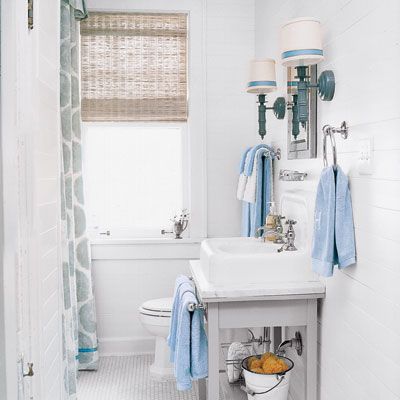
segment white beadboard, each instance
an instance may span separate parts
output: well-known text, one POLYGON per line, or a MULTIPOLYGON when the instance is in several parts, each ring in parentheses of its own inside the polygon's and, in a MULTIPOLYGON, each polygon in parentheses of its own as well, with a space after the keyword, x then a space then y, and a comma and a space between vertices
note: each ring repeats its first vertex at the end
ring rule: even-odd
MULTIPOLYGON (((334 70, 337 80, 336 96, 331 103, 318 101, 318 128, 327 123, 338 125, 345 118, 351 127, 348 141, 337 137, 338 161, 349 176, 353 204, 358 260, 357 265, 335 273, 333 277, 325 280, 327 287, 327 296, 319 307, 319 338, 318 391, 320 400, 355 399, 400 399, 400 275, 398 227, 400 223, 400 115, 393 78, 400 62, 399 28, 400 4, 394 0, 379 2, 375 0, 349 0, 333 1, 287 0, 283 2, 256 0, 256 57, 273 57, 279 61, 279 27, 288 19, 311 14, 323 22, 325 61, 319 65, 319 70, 330 68, 334 70), (373 138, 373 175, 360 175, 357 170, 359 141, 363 138, 373 138)), ((314 160, 286 160, 286 123, 270 118, 268 122, 274 145, 282 147, 284 155, 276 168, 298 169, 309 173, 307 181, 300 183, 275 182, 278 194, 288 189, 301 188, 315 192, 322 166, 320 133, 318 139, 318 158, 314 160)), ((290 392, 294 400, 304 400, 304 358, 291 353, 296 365, 290 392)), ((277 63, 278 95, 285 95, 284 68, 277 63)))
MULTIPOLYGON (((122 260, 102 259, 94 260, 92 266, 96 300, 96 308, 99 343, 99 350, 102 355, 129 354, 152 351, 155 347, 152 338, 142 325, 139 319, 139 314, 138 310, 142 303, 150 299, 172 296, 176 276, 180 274, 189 274, 188 261, 184 256, 180 260, 179 249, 175 249, 176 255, 175 259, 126 259, 122 260)), ((159 245, 155 244, 152 251, 157 253, 159 245)), ((192 257, 198 258, 198 254, 192 257)))

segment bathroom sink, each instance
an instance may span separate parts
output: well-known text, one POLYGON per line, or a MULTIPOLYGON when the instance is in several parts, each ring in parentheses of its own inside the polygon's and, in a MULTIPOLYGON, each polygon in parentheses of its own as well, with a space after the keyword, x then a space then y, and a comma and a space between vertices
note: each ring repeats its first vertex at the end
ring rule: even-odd
POLYGON ((278 249, 282 246, 269 242, 264 242, 260 239, 250 238, 213 238, 202 241, 200 256, 201 267, 207 281, 216 285, 239 284, 255 284, 275 282, 286 282, 313 281, 317 280, 311 268, 311 261, 310 256, 303 248, 293 252, 285 251, 278 253, 278 249))

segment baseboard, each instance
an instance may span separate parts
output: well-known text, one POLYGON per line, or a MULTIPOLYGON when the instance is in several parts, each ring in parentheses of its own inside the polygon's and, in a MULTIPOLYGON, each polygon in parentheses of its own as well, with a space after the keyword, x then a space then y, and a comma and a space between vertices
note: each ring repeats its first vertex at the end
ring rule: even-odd
POLYGON ((98 338, 98 344, 99 352, 100 356, 115 356, 134 355, 154 353, 155 343, 155 339, 151 337, 116 337, 114 338, 98 338))

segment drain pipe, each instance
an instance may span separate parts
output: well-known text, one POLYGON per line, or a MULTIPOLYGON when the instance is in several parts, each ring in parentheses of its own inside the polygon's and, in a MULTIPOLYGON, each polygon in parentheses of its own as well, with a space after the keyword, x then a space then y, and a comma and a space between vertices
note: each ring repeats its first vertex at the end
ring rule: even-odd
POLYGON ((288 348, 291 348, 295 349, 298 355, 301 356, 303 351, 303 344, 301 335, 299 331, 296 331, 295 336, 295 337, 289 340, 286 340, 281 343, 278 347, 276 354, 280 356, 283 356, 288 348))

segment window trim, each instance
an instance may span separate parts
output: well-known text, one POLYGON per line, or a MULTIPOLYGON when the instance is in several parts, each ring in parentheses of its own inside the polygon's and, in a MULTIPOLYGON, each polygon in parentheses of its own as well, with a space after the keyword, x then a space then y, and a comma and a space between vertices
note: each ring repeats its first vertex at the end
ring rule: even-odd
POLYGON ((188 110, 187 135, 189 152, 188 156, 189 200, 190 222, 190 238, 197 238, 201 239, 207 237, 207 188, 206 165, 206 53, 205 49, 206 39, 205 19, 206 13, 206 6, 203 0, 187 0, 183 6, 181 0, 172 0, 168 2, 164 0, 135 0, 135 8, 127 9, 130 2, 123 0, 114 0, 114 8, 98 6, 91 11, 104 12, 120 11, 143 12, 183 12, 188 14, 188 24, 189 28, 188 37, 188 110))

